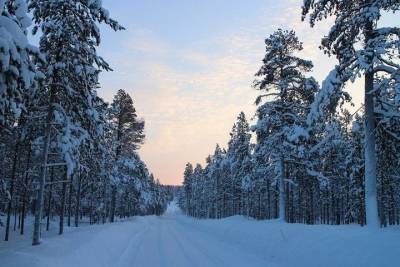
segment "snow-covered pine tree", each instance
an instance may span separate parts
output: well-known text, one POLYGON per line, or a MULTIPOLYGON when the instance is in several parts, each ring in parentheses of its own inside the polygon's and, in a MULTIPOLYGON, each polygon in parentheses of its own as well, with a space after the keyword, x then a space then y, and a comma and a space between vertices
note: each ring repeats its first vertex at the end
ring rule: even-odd
POLYGON ((48 1, 40 0, 32 0, 29 7, 34 17, 35 26, 33 30, 34 35, 40 29, 42 35, 40 39, 40 50, 45 54, 47 63, 43 70, 46 77, 46 81, 41 93, 48 96, 46 103, 47 117, 43 142, 41 172, 39 180, 40 186, 38 193, 33 240, 33 245, 38 245, 40 241, 40 223, 43 207, 43 199, 47 168, 53 163, 48 162, 50 149, 55 149, 49 145, 54 140, 57 152, 61 154, 67 168, 69 178, 75 170, 80 170, 79 157, 79 147, 84 140, 90 138, 89 130, 83 127, 97 127, 98 114, 94 106, 96 96, 95 92, 98 82, 98 75, 101 70, 110 70, 109 65, 97 54, 96 49, 100 42, 100 33, 97 23, 105 23, 115 30, 123 29, 116 21, 110 18, 107 10, 102 7, 101 1, 73 0, 48 1))
MULTIPOLYGON (((350 182, 357 182, 355 181, 350 181, 350 175, 351 171, 348 168, 350 163, 348 157, 352 154, 348 152, 353 149, 352 144, 349 140, 348 135, 348 130, 349 126, 345 116, 338 116, 337 114, 314 128, 312 134, 311 143, 307 150, 309 160, 308 169, 308 173, 319 181, 319 195, 315 196, 316 202, 320 209, 313 207, 316 212, 321 211, 319 215, 323 223, 336 224, 340 224, 345 222, 345 202, 349 195, 350 182)), ((354 161, 358 160, 354 157, 354 161)))
POLYGON ((256 135, 257 139, 252 156, 252 161, 251 163, 253 168, 251 173, 249 173, 245 183, 243 185, 247 190, 249 195, 248 200, 248 210, 249 216, 259 219, 268 218, 266 219, 276 218, 279 216, 278 211, 279 210, 278 203, 279 194, 274 172, 274 170, 269 150, 262 144, 266 137, 260 130, 256 135), (263 214, 265 210, 265 217, 263 214))
POLYGON ((140 120, 137 115, 136 110, 133 104, 133 100, 131 96, 127 93, 124 90, 120 89, 115 96, 113 101, 111 105, 110 113, 110 117, 111 121, 115 124, 116 130, 116 144, 115 142, 117 156, 129 150, 137 150, 143 142, 145 137, 144 132, 144 121, 140 120))
POLYGON ((16 121, 20 117, 21 113, 27 109, 27 101, 35 92, 37 78, 42 77, 37 70, 36 62, 41 60, 39 49, 30 44, 26 35, 27 29, 32 23, 27 14, 27 5, 25 0, 4 0, 0 2, 0 36, 1 44, 0 61, 1 65, 0 80, 0 132, 9 129, 16 121))
MULTIPOLYGON (((335 21, 328 35, 322 39, 321 47, 324 51, 337 57, 339 64, 324 83, 321 96, 317 97, 317 106, 323 106, 340 98, 343 86, 346 82, 354 80, 360 75, 364 75, 365 85, 364 91, 365 95, 365 146, 365 173, 366 201, 367 225, 376 228, 380 225, 378 212, 377 195, 376 120, 374 105, 374 97, 379 94, 374 89, 374 77, 383 74, 391 79, 394 84, 399 84, 399 43, 400 29, 396 27, 379 27, 378 24, 384 12, 399 12, 400 2, 396 0, 357 0, 351 1, 329 0, 305 0, 303 6, 303 20, 309 15, 310 23, 312 27, 319 21, 324 20, 329 17, 334 17, 335 21)), ((312 117, 320 116, 317 111, 312 117)), ((315 111, 322 110, 316 107, 315 111)))
POLYGON ((132 165, 129 165, 130 171, 127 182, 125 186, 122 191, 127 193, 128 197, 124 202, 124 211, 119 213, 119 215, 124 217, 134 215, 140 215, 154 214, 150 209, 155 200, 155 196, 151 194, 154 189, 155 184, 150 184, 150 174, 145 164, 136 152, 134 152, 134 156, 130 160, 133 164, 135 162, 134 169, 132 165), (134 204, 130 208, 129 206, 130 202, 134 204))
POLYGON ((112 175, 113 161, 115 157, 115 152, 113 148, 113 135, 112 126, 108 119, 109 105, 99 98, 96 105, 96 109, 98 110, 99 117, 102 122, 103 130, 101 134, 98 138, 93 144, 97 156, 95 160, 90 161, 91 165, 90 166, 96 170, 95 175, 98 180, 97 181, 98 186, 97 187, 98 195, 97 208, 95 209, 98 219, 105 223, 107 219, 109 204, 110 195, 108 191, 112 175))
POLYGON ((193 167, 191 163, 187 163, 185 167, 184 174, 183 179, 184 177, 183 184, 183 193, 182 195, 184 199, 184 201, 182 201, 182 207, 186 214, 191 215, 192 215, 192 205, 191 201, 193 189, 192 188, 192 181, 193 167))
POLYGON ((365 131, 364 126, 364 117, 358 114, 355 114, 350 133, 349 134, 349 139, 347 147, 348 152, 346 158, 345 163, 347 166, 346 174, 349 180, 349 188, 346 215, 347 213, 347 223, 353 223, 355 222, 361 225, 365 225, 365 203, 364 180, 364 148, 363 143, 365 131))
MULTIPOLYGON (((249 156, 244 158, 241 167, 241 171, 243 175, 241 179, 241 198, 240 196, 241 201, 240 208, 241 206, 240 214, 248 217, 250 216, 250 212, 252 208, 252 193, 255 187, 254 177, 255 177, 254 171, 255 169, 253 145, 250 144, 249 156)), ((270 202, 266 203, 269 207, 270 202)), ((269 192, 266 193, 269 194, 269 192)))
POLYGON ((385 75, 375 77, 375 90, 379 92, 375 102, 375 111, 377 122, 376 140, 377 142, 377 159, 378 199, 379 209, 379 213, 382 225, 384 226, 396 224, 400 224, 400 200, 399 196, 400 188, 400 84, 396 83, 392 78, 385 75))
POLYGON ((241 198, 242 194, 241 188, 243 180, 242 180, 246 175, 248 170, 244 169, 244 163, 250 156, 250 142, 251 136, 250 132, 249 125, 243 112, 241 112, 238 116, 230 134, 231 138, 228 143, 228 146, 226 155, 225 160, 228 164, 229 169, 229 175, 232 183, 231 188, 231 206, 230 210, 232 215, 236 214, 240 214, 242 211, 242 204, 243 202, 241 198))
POLYGON ((224 176, 223 162, 225 154, 222 148, 217 144, 212 158, 210 170, 211 179, 213 186, 213 191, 212 196, 213 194, 214 210, 214 218, 222 218, 224 210, 222 193, 224 189, 223 186, 223 174, 224 176))
POLYGON ((213 156, 209 155, 206 158, 206 164, 203 170, 204 182, 204 186, 203 190, 205 194, 206 218, 214 218, 215 212, 214 213, 215 206, 215 202, 214 200, 216 196, 215 195, 214 185, 213 178, 211 175, 211 170, 212 164, 211 166, 212 161, 212 157, 213 156))
POLYGON ((200 164, 196 164, 195 169, 194 167, 192 178, 193 190, 192 199, 193 213, 195 217, 201 218, 202 216, 202 209, 201 211, 203 196, 203 185, 202 181, 203 175, 203 169, 201 165, 200 164))
POLYGON ((257 134, 259 142, 257 145, 262 147, 263 150, 268 151, 268 155, 274 167, 279 183, 279 218, 285 220, 285 185, 287 178, 287 162, 290 157, 290 139, 295 139, 302 135, 306 135, 301 127, 304 117, 307 100, 313 97, 314 92, 307 85, 307 80, 303 74, 310 71, 313 66, 311 62, 295 56, 295 53, 303 49, 302 44, 296 36, 294 31, 286 31, 279 29, 265 40, 266 48, 266 54, 263 60, 263 65, 255 75, 260 78, 254 82, 254 88, 266 92, 257 97, 256 104, 260 106, 257 111, 258 123, 252 128, 257 134), (264 103, 263 99, 268 99, 264 103))
MULTIPOLYGON (((37 63, 42 63, 42 59, 40 55, 39 49, 31 45, 27 38, 27 28, 31 25, 31 21, 27 15, 27 5, 25 1, 19 0, 14 1, 4 0, 0 2, 0 38, 1 42, 0 63, 1 67, 0 78, 0 135, 5 137, 8 135, 14 135, 11 141, 14 145, 12 163, 11 179, 9 188, 3 183, 3 179, 0 179, 0 186, 6 188, 8 198, 8 202, 5 237, 6 242, 9 238, 10 216, 15 190, 18 155, 20 151, 21 143, 24 138, 24 134, 27 112, 36 89, 38 80, 41 76, 37 69, 37 63)), ((7 146, 7 144, 0 143, 2 145, 7 146)))
POLYGON ((208 218, 220 218, 232 215, 232 207, 231 202, 234 197, 231 191, 232 185, 228 162, 224 160, 226 152, 217 145, 213 156, 208 156, 206 160, 206 165, 203 169, 200 164, 196 164, 195 168, 189 163, 185 166, 183 186, 179 195, 180 197, 179 203, 187 215, 195 217, 208 218))
POLYGON ((119 182, 123 181, 122 177, 119 177, 126 162, 133 158, 133 154, 144 141, 144 121, 138 119, 137 116, 136 111, 133 105, 133 101, 129 94, 128 94, 123 90, 119 90, 115 96, 110 108, 108 118, 111 124, 113 140, 113 144, 115 152, 115 156, 112 185, 112 198, 110 210, 110 221, 114 222, 115 211, 117 199, 117 186, 119 182))

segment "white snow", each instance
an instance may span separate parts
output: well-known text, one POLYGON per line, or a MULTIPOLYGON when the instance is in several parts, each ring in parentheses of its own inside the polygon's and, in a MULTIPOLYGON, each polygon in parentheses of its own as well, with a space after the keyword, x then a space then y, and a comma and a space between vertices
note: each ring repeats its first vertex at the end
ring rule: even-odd
POLYGON ((176 267, 185 266, 244 266, 248 267, 257 266, 338 266, 342 267, 351 266, 397 266, 399 252, 400 228, 396 227, 373 231, 354 225, 340 226, 289 224, 278 221, 256 221, 237 216, 219 220, 200 220, 187 217, 182 214, 173 202, 164 216, 137 217, 132 220, 110 224, 69 228, 62 237, 51 233, 45 235, 43 243, 39 246, 31 247, 29 240, 18 240, 13 236, 10 243, 0 242, 0 266, 14 267, 27 266, 31 267, 110 266, 116 267, 135 266, 143 267, 172 266, 176 267))

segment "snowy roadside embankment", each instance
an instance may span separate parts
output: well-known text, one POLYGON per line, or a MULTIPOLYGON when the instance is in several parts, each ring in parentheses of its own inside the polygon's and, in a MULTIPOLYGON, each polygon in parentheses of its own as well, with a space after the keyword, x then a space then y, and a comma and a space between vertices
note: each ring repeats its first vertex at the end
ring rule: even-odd
POLYGON ((331 266, 361 266, 365 267, 372 266, 398 266, 398 258, 400 254, 400 227, 392 227, 373 231, 357 225, 344 225, 340 226, 320 225, 288 224, 277 220, 265 221, 250 220, 240 216, 236 216, 219 220, 199 220, 188 218, 180 221, 189 229, 191 228, 202 232, 206 235, 211 235, 228 243, 234 244, 248 251, 282 266, 322 266, 326 267, 331 266))

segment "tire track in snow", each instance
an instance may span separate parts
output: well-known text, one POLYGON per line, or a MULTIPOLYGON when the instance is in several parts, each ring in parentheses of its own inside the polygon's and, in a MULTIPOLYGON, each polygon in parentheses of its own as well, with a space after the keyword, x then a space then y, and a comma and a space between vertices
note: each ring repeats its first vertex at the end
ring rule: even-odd
MULTIPOLYGON (((218 259, 220 263, 215 266, 232 266, 232 264, 240 266, 258 266, 262 267, 269 266, 269 263, 264 259, 250 253, 243 253, 243 248, 230 243, 211 234, 203 231, 194 226, 182 221, 182 220, 187 218, 182 216, 177 216, 175 221, 177 226, 175 229, 180 233, 187 238, 187 243, 191 243, 195 245, 198 249, 202 250, 209 259, 218 259), (238 264, 239 262, 243 262, 243 264, 238 264)), ((197 222, 194 219, 193 222, 197 222)))
POLYGON ((193 247, 193 243, 186 243, 182 242, 182 238, 183 239, 181 234, 176 232, 176 229, 170 225, 169 226, 169 232, 176 242, 176 243, 181 250, 184 256, 188 261, 192 263, 192 265, 201 267, 204 266, 213 266, 209 264, 206 264, 206 262, 213 259, 205 257, 206 256, 207 256, 203 251, 198 249, 194 246, 193 247), (200 253, 202 255, 199 255, 199 251, 200 253))
POLYGON ((177 243, 185 254, 186 254, 186 258, 188 258, 190 263, 195 258, 188 255, 188 251, 195 252, 200 252, 202 255, 202 257, 196 257, 200 259, 200 261, 193 261, 198 263, 201 265, 195 265, 198 266, 225 266, 223 261, 219 258, 214 255, 211 255, 203 246, 199 246, 197 243, 192 240, 189 240, 187 236, 184 233, 184 231, 177 231, 176 226, 178 225, 174 219, 174 225, 173 227, 169 226, 171 234, 174 236, 177 243), (210 263, 206 264, 205 265, 205 261, 207 261, 210 263), (187 249, 189 248, 187 247, 191 248, 193 249, 187 249))
POLYGON ((146 224, 144 229, 140 231, 133 234, 129 240, 129 241, 127 245, 123 250, 118 258, 118 260, 115 264, 116 267, 119 267, 132 266, 132 262, 135 262, 135 260, 139 252, 141 242, 147 232, 148 232, 150 228, 151 227, 146 224), (134 253, 132 254, 129 253, 134 253))

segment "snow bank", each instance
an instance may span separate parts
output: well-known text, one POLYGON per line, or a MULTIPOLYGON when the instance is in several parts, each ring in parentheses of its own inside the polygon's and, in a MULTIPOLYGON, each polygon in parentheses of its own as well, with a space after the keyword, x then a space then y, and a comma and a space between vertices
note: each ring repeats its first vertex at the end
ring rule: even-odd
POLYGON ((250 220, 240 216, 235 216, 220 220, 198 220, 188 218, 182 221, 186 225, 230 243, 235 244, 280 266, 322 266, 326 267, 333 266, 347 267, 356 266, 370 267, 398 266, 398 258, 400 254, 400 227, 395 227, 373 231, 356 225, 345 225, 341 226, 319 225, 287 224, 277 220, 265 221, 250 220))

